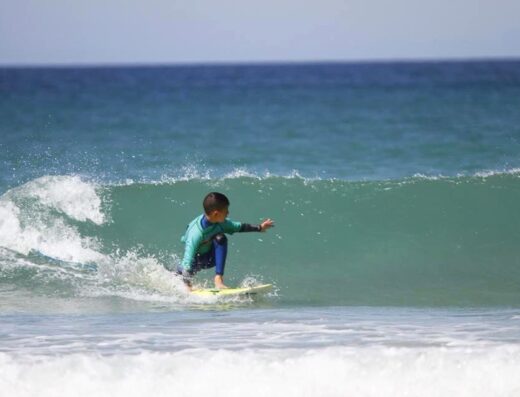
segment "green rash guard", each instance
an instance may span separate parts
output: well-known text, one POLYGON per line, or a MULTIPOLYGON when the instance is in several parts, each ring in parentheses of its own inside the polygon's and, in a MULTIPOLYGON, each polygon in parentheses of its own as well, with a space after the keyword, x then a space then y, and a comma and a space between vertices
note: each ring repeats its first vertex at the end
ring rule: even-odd
POLYGON ((212 245, 212 239, 216 234, 223 233, 232 234, 240 231, 242 224, 241 222, 235 222, 228 219, 221 223, 215 223, 204 229, 202 227, 201 223, 204 213, 193 220, 188 226, 185 233, 181 239, 185 246, 184 256, 180 266, 185 270, 189 271, 191 270, 192 262, 196 254, 203 254, 208 252, 212 245))

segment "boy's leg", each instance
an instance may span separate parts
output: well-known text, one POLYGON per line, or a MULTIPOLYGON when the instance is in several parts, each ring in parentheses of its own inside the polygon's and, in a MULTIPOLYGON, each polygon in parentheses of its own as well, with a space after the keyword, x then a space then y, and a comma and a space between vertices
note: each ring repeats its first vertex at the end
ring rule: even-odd
POLYGON ((183 280, 187 285, 191 285, 191 279, 195 274, 201 270, 215 267, 215 271, 216 275, 223 276, 227 254, 227 237, 223 234, 218 234, 213 237, 212 242, 213 245, 210 251, 204 254, 197 254, 194 259, 191 270, 188 275, 182 268, 178 267, 177 272, 178 274, 183 276, 183 280))
POLYGON ((223 281, 223 278, 226 260, 227 254, 227 237, 223 234, 219 234, 214 237, 212 250, 214 254, 215 264, 215 287, 220 289, 221 288, 227 288, 223 281))
POLYGON ((192 280, 193 276, 201 269, 194 265, 190 271, 188 271, 184 269, 180 266, 177 267, 177 271, 176 272, 178 276, 182 277, 182 282, 183 280, 184 284, 191 288, 192 284, 192 280))
POLYGON ((215 271, 216 275, 224 276, 224 272, 227 255, 227 248, 228 244, 227 237, 223 234, 217 234, 213 239, 214 260, 215 266, 215 271))
POLYGON ((182 277, 183 281, 187 286, 191 287, 192 282, 192 278, 193 278, 195 274, 204 269, 209 268, 214 266, 213 261, 213 255, 211 251, 205 254, 196 254, 196 255, 192 262, 190 271, 187 271, 179 265, 177 268, 177 274, 182 277))

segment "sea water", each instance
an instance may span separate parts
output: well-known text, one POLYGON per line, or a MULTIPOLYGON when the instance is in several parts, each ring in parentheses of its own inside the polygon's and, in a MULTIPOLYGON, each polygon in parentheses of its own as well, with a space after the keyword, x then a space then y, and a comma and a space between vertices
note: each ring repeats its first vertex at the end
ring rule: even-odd
MULTIPOLYGON (((154 395, 413 396, 519 396, 520 386, 520 61, 350 64, 230 65, 90 68, 3 68, 0 76, 0 396, 131 396, 154 395), (226 299, 191 297, 172 273, 183 255, 180 237, 190 220, 201 213, 201 200, 208 191, 221 191, 231 199, 230 218, 255 224, 270 216, 277 226, 266 233, 235 234, 231 237, 225 278, 228 285, 274 284, 273 292, 258 299, 244 298, 226 299)), ((210 286, 212 275, 210 270, 197 275, 196 283, 210 286)))

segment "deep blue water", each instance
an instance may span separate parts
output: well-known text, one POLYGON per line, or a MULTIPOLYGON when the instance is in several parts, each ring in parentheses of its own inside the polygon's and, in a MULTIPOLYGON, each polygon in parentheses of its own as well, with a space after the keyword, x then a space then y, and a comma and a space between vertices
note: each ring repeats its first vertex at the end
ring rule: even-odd
POLYGON ((219 176, 236 168, 285 175, 296 169, 301 175, 324 178, 334 177, 349 180, 399 178, 416 174, 443 175, 515 168, 519 166, 520 132, 520 61, 500 62, 338 64, 106 68, 0 69, 2 160, 0 166, 0 186, 14 186, 41 175, 79 173, 110 182, 128 179, 157 180, 164 176, 177 176, 185 168, 193 168, 219 176))

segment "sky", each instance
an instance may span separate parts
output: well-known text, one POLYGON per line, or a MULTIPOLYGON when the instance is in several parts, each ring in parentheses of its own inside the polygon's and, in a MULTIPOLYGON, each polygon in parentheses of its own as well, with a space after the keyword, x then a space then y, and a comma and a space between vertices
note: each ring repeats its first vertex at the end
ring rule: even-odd
POLYGON ((110 64, 160 64, 183 63, 337 61, 398 60, 490 58, 520 58, 520 0, 311 0, 139 0, 0 0, 0 65, 110 64))

